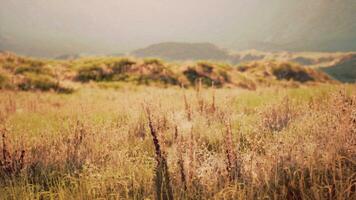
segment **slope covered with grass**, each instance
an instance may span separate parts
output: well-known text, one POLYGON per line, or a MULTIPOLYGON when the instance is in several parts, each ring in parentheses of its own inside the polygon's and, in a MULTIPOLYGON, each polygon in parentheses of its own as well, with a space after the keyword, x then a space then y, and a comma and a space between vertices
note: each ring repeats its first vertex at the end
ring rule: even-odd
POLYGON ((352 55, 351 55, 346 58, 341 60, 335 64, 331 66, 323 68, 320 69, 332 77, 340 81, 344 82, 355 83, 356 81, 356 54, 352 55))
POLYGON ((10 53, 4 53, 0 55, 0 72, 1 76, 0 83, 2 88, 25 90, 38 90, 47 91, 51 90, 61 92, 70 92, 75 88, 79 88, 89 83, 100 86, 108 87, 122 84, 141 85, 147 85, 163 87, 175 86, 194 87, 198 84, 208 87, 223 87, 253 89, 261 87, 279 86, 288 87, 297 87, 302 85, 306 85, 330 83, 337 83, 333 79, 317 69, 305 68, 297 64, 289 62, 273 61, 268 60, 241 64, 237 66, 221 63, 203 61, 193 62, 170 63, 155 59, 145 59, 110 57, 89 57, 66 61, 50 60, 43 60, 18 56, 10 53))

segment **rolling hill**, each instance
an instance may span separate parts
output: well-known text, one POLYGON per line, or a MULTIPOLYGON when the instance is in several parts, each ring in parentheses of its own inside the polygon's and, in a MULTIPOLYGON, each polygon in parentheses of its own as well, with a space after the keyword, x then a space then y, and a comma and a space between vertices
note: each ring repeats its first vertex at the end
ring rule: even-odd
POLYGON ((334 78, 340 81, 345 82, 355 83, 356 81, 356 54, 353 54, 346 58, 342 59, 337 63, 331 66, 323 68, 321 68, 322 70, 334 78))
POLYGON ((139 59, 116 57, 90 57, 71 60, 48 60, 23 57, 10 53, 5 52, 0 54, 0 88, 27 90, 41 90, 45 91, 52 90, 64 92, 72 91, 71 85, 75 85, 79 86, 88 83, 94 83, 100 86, 110 87, 116 84, 150 85, 153 86, 176 86, 193 87, 200 82, 204 86, 209 87, 213 86, 218 87, 241 88, 253 90, 260 87, 297 87, 303 85, 311 85, 337 82, 323 72, 317 69, 303 67, 295 63, 284 61, 271 61, 265 60, 248 62, 237 66, 221 63, 204 61, 194 62, 172 63, 166 62, 156 59, 139 59))
POLYGON ((131 54, 137 57, 158 57, 163 59, 172 60, 225 60, 229 59, 229 55, 227 51, 218 47, 213 44, 209 43, 190 43, 168 42, 166 43, 154 44, 144 48, 133 51, 131 54))

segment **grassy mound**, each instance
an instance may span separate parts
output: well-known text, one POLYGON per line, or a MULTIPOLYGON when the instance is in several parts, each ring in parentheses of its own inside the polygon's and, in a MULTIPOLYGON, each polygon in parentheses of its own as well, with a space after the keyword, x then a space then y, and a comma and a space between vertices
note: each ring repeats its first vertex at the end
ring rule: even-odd
POLYGON ((196 64, 197 65, 190 66, 182 72, 187 79, 190 83, 192 85, 194 85, 198 83, 198 81, 201 81, 204 85, 208 86, 212 86, 214 85, 220 87, 226 84, 231 83, 231 78, 228 71, 232 71, 231 66, 226 65, 222 65, 205 62, 200 62, 196 64))
POLYGON ((139 61, 136 61, 132 59, 124 58, 112 58, 112 59, 101 61, 103 60, 94 60, 91 62, 87 62, 82 65, 77 64, 77 74, 74 79, 81 82, 97 81, 96 82, 108 81, 107 82, 115 81, 132 82, 138 84, 142 84, 149 85, 153 83, 168 85, 176 85, 179 83, 176 76, 170 68, 161 61, 156 59, 147 59, 139 61))
POLYGON ((303 84, 318 83, 332 83, 336 82, 323 72, 310 68, 303 67, 297 64, 288 62, 267 61, 251 62, 237 66, 233 66, 229 64, 208 62, 203 61, 194 63, 167 63, 154 58, 148 59, 108 57, 90 57, 67 61, 45 60, 41 60, 17 56, 9 53, 4 53, 0 55, 0 67, 2 76, 1 81, 1 88, 16 88, 21 90, 62 91, 70 91, 71 89, 62 86, 62 82, 70 82, 76 84, 92 82, 107 86, 114 85, 128 84, 137 85, 172 86, 184 85, 186 87, 195 87, 198 83, 205 87, 228 87, 232 88, 236 87, 254 90, 259 87, 279 86, 288 87, 295 87, 303 84), (8 79, 15 80, 9 83, 8 79))
POLYGON ((59 74, 65 66, 62 63, 49 60, 41 60, 30 58, 22 57, 9 53, 2 53, 0 56, 0 88, 15 89, 27 91, 29 90, 50 91, 63 92, 67 93, 73 91, 73 89, 65 87, 61 85, 61 78, 59 74), (9 80, 13 80, 10 82, 9 80))
POLYGON ((287 86, 290 85, 296 85, 314 83, 335 83, 335 80, 334 80, 326 74, 321 71, 315 69, 303 67, 295 63, 288 62, 268 61, 260 61, 258 62, 253 62, 241 65, 237 68, 240 72, 245 74, 249 77, 256 81, 256 84, 269 86, 272 85, 277 85, 279 84, 287 86))

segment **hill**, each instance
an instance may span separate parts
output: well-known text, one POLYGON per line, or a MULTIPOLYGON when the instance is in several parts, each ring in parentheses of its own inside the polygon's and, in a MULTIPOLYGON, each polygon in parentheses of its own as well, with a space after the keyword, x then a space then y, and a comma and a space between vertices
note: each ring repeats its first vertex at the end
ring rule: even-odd
POLYGON ((178 86, 191 87, 200 84, 207 87, 228 87, 233 88, 237 87, 254 90, 259 87, 269 87, 273 86, 282 87, 297 87, 301 85, 309 85, 327 83, 337 83, 324 73, 316 69, 302 67, 302 66, 295 63, 278 61, 258 61, 250 62, 236 66, 222 63, 205 61, 177 63, 169 63, 156 59, 142 59, 111 57, 89 57, 65 61, 37 59, 18 56, 11 53, 0 53, 0 88, 27 90, 40 90, 45 91, 52 90, 62 92, 71 92, 73 89, 73 85, 83 86, 87 83, 96 83, 96 85, 104 87, 117 87, 123 84, 160 86, 158 87, 178 86))
POLYGON ((225 60, 229 59, 229 55, 227 51, 218 47, 213 44, 209 43, 194 43, 172 42, 163 43, 155 44, 148 46, 148 47, 136 50, 131 53, 133 56, 142 57, 158 57, 163 59, 172 60, 225 60))
POLYGON ((185 61, 190 60, 192 61, 207 60, 218 62, 225 62, 233 64, 242 64, 247 62, 260 61, 267 61, 274 60, 282 62, 292 62, 306 67, 315 68, 322 68, 322 70, 332 76, 336 79, 343 82, 354 82, 356 79, 356 74, 354 73, 356 52, 288 52, 284 51, 276 52, 268 52, 253 50, 235 52, 226 50, 209 43, 163 43, 151 45, 145 48, 137 50, 130 54, 137 57, 156 57, 172 61, 185 61))
POLYGON ((340 81, 345 82, 355 83, 356 81, 356 54, 352 54, 347 57, 341 60, 333 65, 323 68, 321 68, 322 70, 334 78, 340 81))

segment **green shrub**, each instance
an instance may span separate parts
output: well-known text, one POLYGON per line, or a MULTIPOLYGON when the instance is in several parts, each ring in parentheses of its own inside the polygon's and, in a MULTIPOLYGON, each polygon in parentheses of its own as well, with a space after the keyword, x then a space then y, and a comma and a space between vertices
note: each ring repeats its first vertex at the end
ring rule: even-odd
POLYGON ((114 74, 115 73, 124 73, 128 71, 132 65, 136 64, 136 62, 126 58, 124 58, 116 62, 114 62, 113 66, 111 68, 114 74))
POLYGON ((37 65, 33 66, 24 66, 16 67, 15 72, 15 74, 22 74, 30 72, 31 73, 41 74, 45 74, 49 75, 51 74, 51 70, 50 69, 43 66, 37 65))
POLYGON ((83 82, 87 82, 91 80, 96 81, 102 81, 108 78, 108 75, 102 67, 96 66, 91 66, 87 67, 84 67, 80 68, 76 77, 77 80, 83 82))
POLYGON ((39 90, 43 91, 56 90, 56 91, 60 88, 58 83, 57 83, 55 79, 54 79, 50 76, 41 74, 29 73, 24 73, 25 77, 24 80, 17 86, 22 90, 26 90, 24 91, 31 90, 39 90))
MULTIPOLYGON (((204 74, 199 73, 198 71, 193 68, 188 68, 188 69, 183 72, 183 73, 188 80, 191 84, 192 85, 196 85, 200 80, 202 84, 206 86, 211 86, 214 84, 212 83, 216 84, 216 82, 214 82, 214 80, 209 77, 204 75, 204 74)), ((218 81, 218 85, 220 85, 219 83, 218 81)))
POLYGON ((290 65, 292 64, 286 63, 282 63, 277 67, 273 69, 273 73, 279 81, 280 80, 284 79, 287 80, 293 80, 299 82, 303 82, 312 81, 315 79, 307 73, 306 69, 302 69, 301 67, 290 65))

